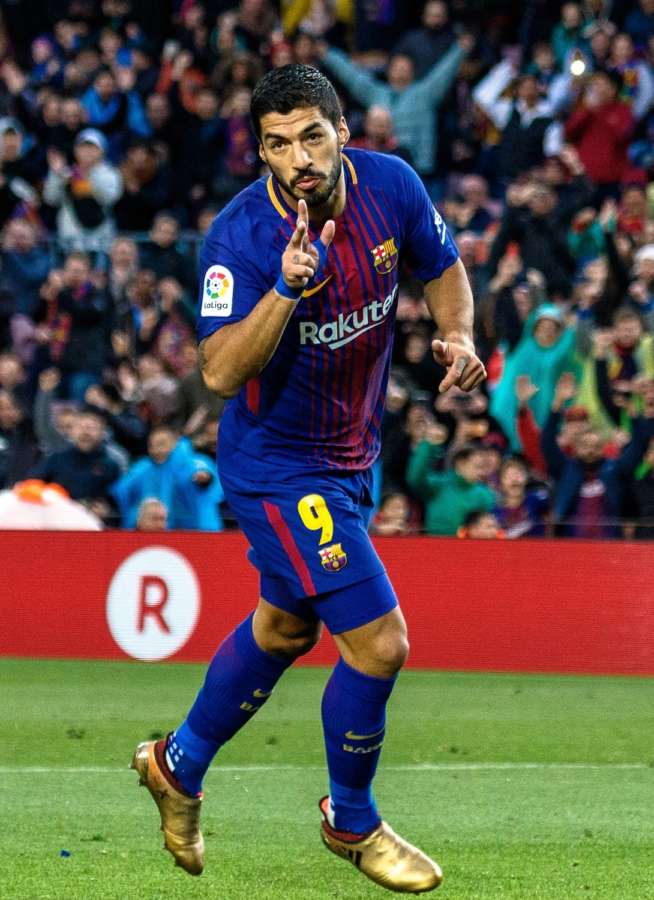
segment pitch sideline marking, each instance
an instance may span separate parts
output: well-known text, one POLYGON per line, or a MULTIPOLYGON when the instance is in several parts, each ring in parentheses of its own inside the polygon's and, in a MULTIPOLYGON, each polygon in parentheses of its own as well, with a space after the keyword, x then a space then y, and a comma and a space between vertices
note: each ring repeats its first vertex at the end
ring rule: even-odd
MULTIPOLYGON (((542 763, 532 762, 518 763, 502 762, 492 763, 423 763, 386 765, 382 767, 381 772, 410 772, 433 771, 446 772, 469 771, 519 771, 542 770, 546 771, 567 770, 644 770, 652 767, 645 763, 542 763)), ((128 767, 90 766, 67 767, 63 766, 0 766, 0 774, 114 774, 131 772, 128 767)), ((274 772, 283 771, 295 772, 306 771, 325 771, 325 765, 260 764, 251 765, 224 765, 211 768, 208 774, 221 774, 274 772)))

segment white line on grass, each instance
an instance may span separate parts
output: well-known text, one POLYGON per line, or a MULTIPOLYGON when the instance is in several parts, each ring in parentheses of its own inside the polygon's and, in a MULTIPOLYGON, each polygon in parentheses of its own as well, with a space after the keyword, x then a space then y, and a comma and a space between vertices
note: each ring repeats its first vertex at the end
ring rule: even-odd
MULTIPOLYGON (((544 770, 548 771, 565 770, 643 770, 652 767, 644 763, 549 763, 527 762, 489 762, 487 763, 424 763, 383 765, 380 772, 405 772, 438 771, 446 772, 469 771, 493 771, 497 770, 516 771, 544 770)), ((128 767, 108 766, 0 766, 0 775, 7 774, 116 774, 129 772, 128 767)), ((209 774, 240 774, 287 771, 291 772, 310 771, 325 771, 325 766, 320 765, 262 764, 250 765, 221 765, 210 768, 209 774)))

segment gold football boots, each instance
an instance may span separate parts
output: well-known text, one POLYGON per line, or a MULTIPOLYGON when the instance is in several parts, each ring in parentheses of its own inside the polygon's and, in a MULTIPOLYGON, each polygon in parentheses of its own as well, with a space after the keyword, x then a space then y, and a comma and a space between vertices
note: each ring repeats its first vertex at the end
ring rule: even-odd
POLYGON ((372 831, 357 841, 347 840, 346 835, 333 829, 327 819, 329 798, 324 796, 319 805, 324 818, 321 827, 321 837, 327 848, 337 855, 349 861, 371 880, 390 891, 416 894, 433 890, 439 886, 442 880, 442 873, 438 864, 399 836, 383 821, 372 831))
MULTIPOLYGON (((157 759, 156 742, 152 741, 139 744, 134 754, 130 767, 139 773, 139 784, 147 787, 159 810, 165 842, 164 846, 173 856, 176 864, 192 875, 200 875, 204 867, 204 839, 199 826, 202 797, 193 798, 175 789, 164 775, 157 759)), ((159 752, 163 752, 164 741, 160 741, 159 752)))

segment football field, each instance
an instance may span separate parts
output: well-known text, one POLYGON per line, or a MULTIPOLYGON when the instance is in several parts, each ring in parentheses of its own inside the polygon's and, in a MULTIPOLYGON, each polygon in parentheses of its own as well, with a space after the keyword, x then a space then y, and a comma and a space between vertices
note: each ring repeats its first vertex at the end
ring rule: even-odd
MULTIPOLYGON (((204 667, 190 665, 6 660, 0 660, 0 809, 0 897, 27 900, 169 900, 173 898, 216 898, 222 900, 354 900, 392 896, 324 849, 319 838, 317 801, 326 791, 319 711, 321 692, 328 673, 323 669, 295 669, 286 675, 265 707, 217 758, 206 779, 203 817, 207 862, 204 874, 196 880, 174 867, 171 855, 163 852, 156 808, 127 765, 137 741, 161 735, 179 722, 198 688, 204 667)), ((388 731, 376 790, 380 809, 394 828, 440 861, 446 879, 433 898, 519 900, 593 898, 640 900, 654 897, 654 679, 432 673, 403 672, 391 702, 388 731)))

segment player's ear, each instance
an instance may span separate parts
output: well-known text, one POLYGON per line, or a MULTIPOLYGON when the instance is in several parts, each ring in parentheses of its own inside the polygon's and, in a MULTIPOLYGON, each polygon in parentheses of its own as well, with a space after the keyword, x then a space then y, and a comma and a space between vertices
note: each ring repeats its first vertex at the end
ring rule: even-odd
POLYGON ((345 118, 342 116, 339 122, 337 130, 338 137, 340 149, 346 145, 350 138, 350 133, 345 118))
POLYGON ((264 148, 262 143, 260 142, 258 147, 258 151, 260 159, 265 163, 267 164, 267 157, 266 159, 264 148))

